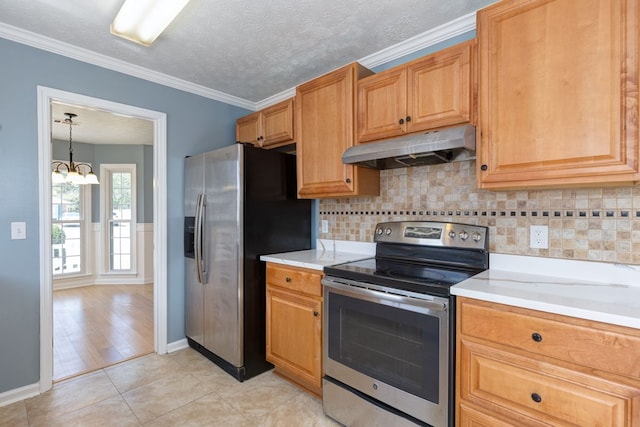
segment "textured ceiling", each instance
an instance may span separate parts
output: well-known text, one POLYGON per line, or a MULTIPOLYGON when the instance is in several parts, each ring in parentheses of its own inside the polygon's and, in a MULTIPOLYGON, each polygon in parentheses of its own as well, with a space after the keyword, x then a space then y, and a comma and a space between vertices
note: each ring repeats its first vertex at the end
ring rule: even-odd
POLYGON ((253 102, 260 101, 341 66, 374 53, 482 8, 496 0, 237 0, 233 1, 211 0, 192 0, 162 35, 148 48, 111 35, 108 28, 123 0, 0 0, 0 22, 133 64, 253 102))
POLYGON ((51 106, 51 113, 53 121, 51 128, 52 138, 65 141, 69 141, 69 125, 64 121, 68 118, 64 113, 73 113, 78 116, 73 118, 72 133, 72 141, 96 144, 140 144, 149 145, 153 144, 153 123, 147 120, 123 116, 99 110, 53 102, 51 106))
MULTIPOLYGON (((139 76, 149 72, 161 77, 159 81, 180 82, 184 86, 209 90, 229 98, 232 104, 251 108, 288 91, 302 83, 348 63, 370 56, 419 35, 426 33, 495 2, 488 0, 192 0, 150 48, 111 35, 108 28, 124 0, 0 0, 0 36, 29 43, 34 37, 38 42, 32 44, 58 53, 81 52, 80 60, 98 58, 100 63, 110 62, 132 67, 130 74, 139 76)), ((77 112, 80 125, 74 131, 74 140, 98 143, 138 143, 153 136, 137 134, 148 124, 127 120, 106 112, 74 110, 53 105, 53 119, 64 119, 64 111, 77 112)), ((68 128, 53 123, 53 138, 68 139, 68 128)))

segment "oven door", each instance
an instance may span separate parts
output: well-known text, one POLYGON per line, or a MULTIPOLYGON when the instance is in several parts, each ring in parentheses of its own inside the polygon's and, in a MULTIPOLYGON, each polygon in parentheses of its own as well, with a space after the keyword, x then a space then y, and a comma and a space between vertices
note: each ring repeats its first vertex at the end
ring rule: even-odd
POLYGON ((448 358, 449 344, 449 302, 447 298, 418 294, 383 288, 373 285, 327 276, 322 281, 324 288, 323 361, 325 375, 393 408, 429 424, 437 426, 447 426, 449 374, 448 358))

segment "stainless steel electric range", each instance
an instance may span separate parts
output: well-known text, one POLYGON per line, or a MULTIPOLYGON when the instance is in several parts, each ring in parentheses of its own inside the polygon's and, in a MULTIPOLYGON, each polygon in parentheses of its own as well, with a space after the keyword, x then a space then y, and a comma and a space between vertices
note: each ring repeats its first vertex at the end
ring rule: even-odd
POLYGON ((325 267, 324 290, 323 359, 325 375, 323 379, 323 408, 328 416, 345 425, 428 425, 439 427, 453 425, 454 412, 455 302, 450 292, 451 286, 488 268, 488 232, 486 227, 454 223, 432 222, 389 222, 377 224, 375 231, 376 253, 375 258, 325 267))

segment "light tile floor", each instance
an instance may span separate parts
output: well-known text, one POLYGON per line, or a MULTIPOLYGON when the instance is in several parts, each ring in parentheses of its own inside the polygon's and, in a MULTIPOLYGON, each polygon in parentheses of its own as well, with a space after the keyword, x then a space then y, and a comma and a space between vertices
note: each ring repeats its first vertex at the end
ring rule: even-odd
POLYGON ((270 371, 242 383, 238 382, 214 364, 189 347, 171 354, 160 356, 153 354, 58 383, 47 393, 0 408, 0 426, 22 427, 43 426, 51 427, 60 426, 119 426, 248 426, 334 427, 339 425, 323 415, 320 401, 275 375, 270 371))

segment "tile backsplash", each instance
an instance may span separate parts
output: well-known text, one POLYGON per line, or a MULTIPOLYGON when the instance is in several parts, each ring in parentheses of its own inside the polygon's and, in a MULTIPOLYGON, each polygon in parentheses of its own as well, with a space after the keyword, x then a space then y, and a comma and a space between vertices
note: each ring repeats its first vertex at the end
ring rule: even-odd
POLYGON ((329 233, 322 233, 318 224, 318 238, 373 242, 373 230, 376 223, 386 221, 409 220, 449 221, 487 226, 489 230, 490 251, 498 253, 632 264, 640 264, 640 187, 618 187, 507 191, 501 192, 476 189, 474 160, 447 164, 407 168, 381 171, 381 196, 338 199, 321 199, 319 205, 319 220, 329 220, 329 233), (529 249, 529 225, 547 225, 549 229, 549 249, 529 249))

